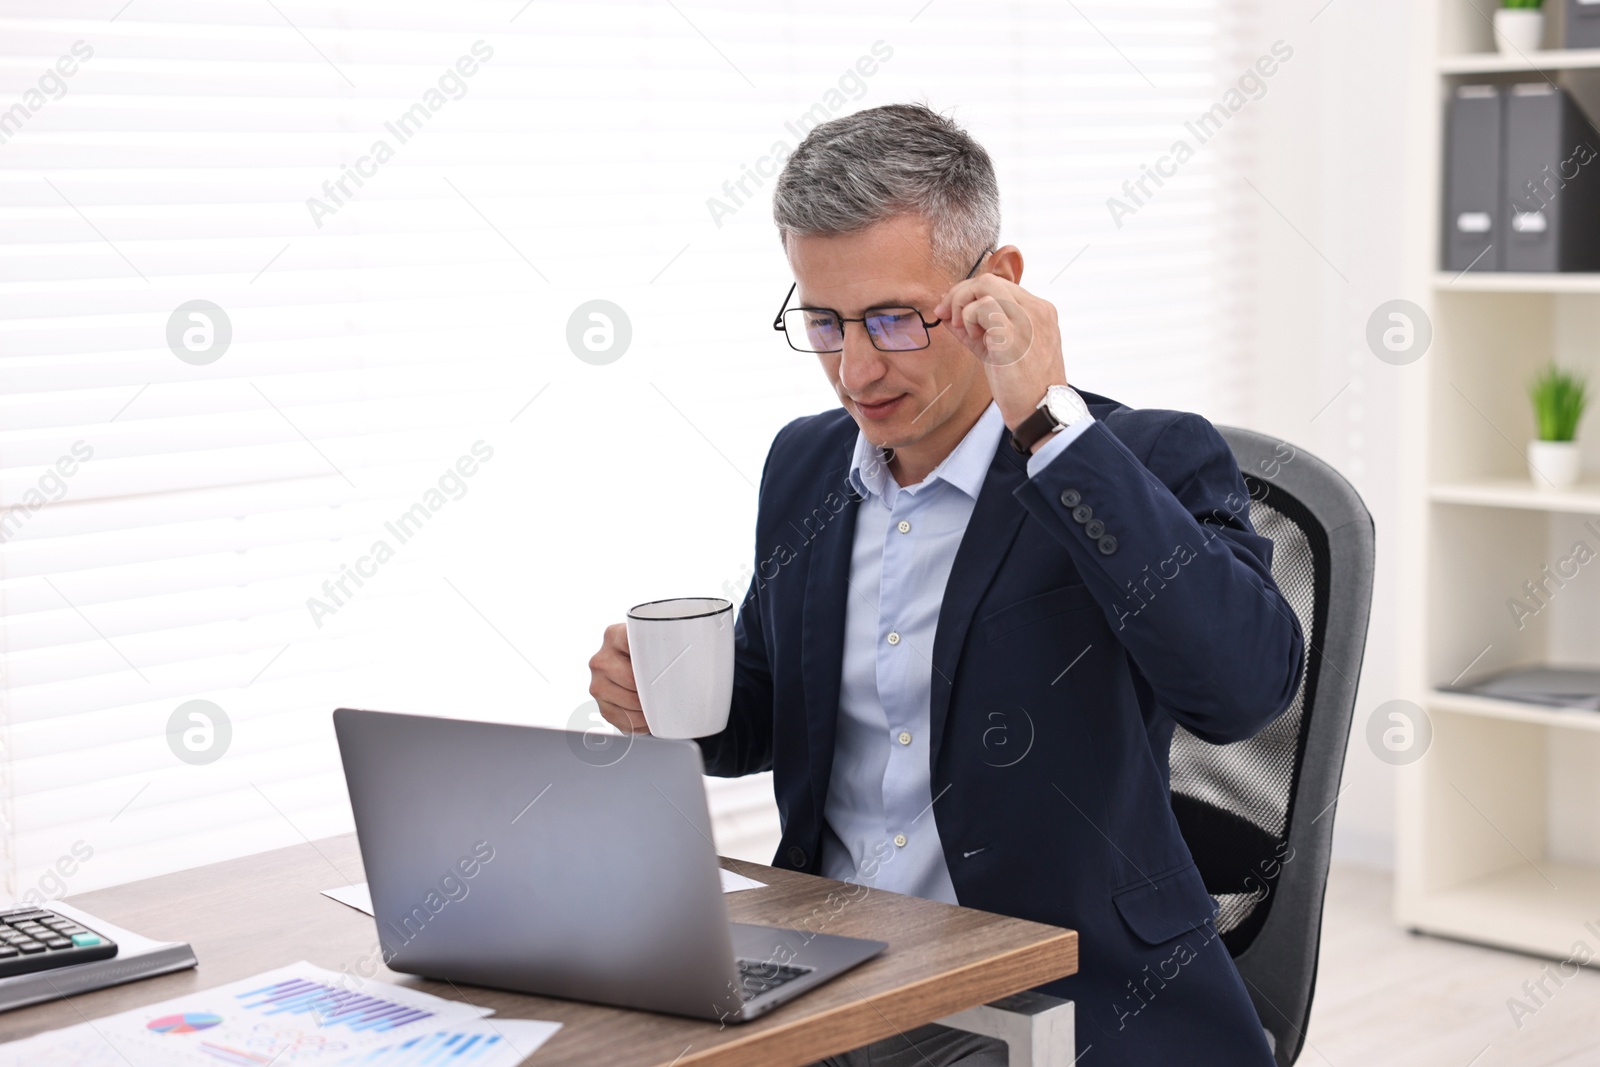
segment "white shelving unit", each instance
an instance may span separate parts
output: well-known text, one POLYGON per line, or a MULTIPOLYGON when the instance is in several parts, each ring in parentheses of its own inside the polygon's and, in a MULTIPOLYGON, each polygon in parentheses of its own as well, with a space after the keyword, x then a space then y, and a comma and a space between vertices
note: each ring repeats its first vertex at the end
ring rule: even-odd
POLYGON ((1600 514, 1600 483, 1582 483, 1569 489, 1538 488, 1525 476, 1518 478, 1486 478, 1456 483, 1442 483, 1431 486, 1430 497, 1434 503, 1469 505, 1497 508, 1510 508, 1583 515, 1600 514))
POLYGON ((1600 294, 1600 273, 1533 274, 1529 273, 1468 272, 1464 273, 1441 273, 1436 277, 1435 289, 1441 293, 1464 292, 1547 293, 1600 294))
MULTIPOLYGON (((1406 585, 1403 659, 1407 697, 1427 710, 1432 742, 1424 757, 1400 770, 1396 915, 1409 928, 1565 960, 1581 938, 1594 946, 1600 919, 1600 713, 1479 698, 1447 690, 1450 684, 1530 663, 1600 666, 1600 414, 1585 420, 1585 482, 1569 490, 1538 489, 1529 479, 1524 452, 1535 428, 1524 385, 1537 369, 1551 360, 1600 380, 1600 274, 1462 273, 1440 270, 1441 168, 1446 100, 1462 83, 1549 80, 1570 89, 1591 115, 1600 118, 1600 49, 1504 57, 1494 50, 1490 6, 1470 0, 1429 0, 1423 5, 1411 104, 1419 132, 1411 160, 1408 296, 1425 306, 1434 327, 1432 346, 1420 361, 1398 370, 1408 418, 1399 465, 1409 510, 1396 568, 1406 585), (1592 563, 1576 564, 1572 550, 1580 539, 1598 554, 1592 563), (1518 598, 1531 612, 1511 610, 1518 598)), ((1559 17, 1559 4, 1546 4, 1549 18, 1559 17)))
POLYGON ((1543 50, 1524 55, 1503 55, 1494 51, 1472 51, 1438 55, 1437 70, 1444 75, 1458 75, 1541 72, 1600 68, 1600 49, 1575 49, 1571 50, 1543 50))

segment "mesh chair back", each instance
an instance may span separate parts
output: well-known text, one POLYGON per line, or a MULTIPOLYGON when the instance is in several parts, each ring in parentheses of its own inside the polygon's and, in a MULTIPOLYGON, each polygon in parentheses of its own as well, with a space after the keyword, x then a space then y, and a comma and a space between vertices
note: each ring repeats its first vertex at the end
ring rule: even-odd
POLYGON ((1370 611, 1374 537, 1371 517, 1358 495, 1334 469, 1288 444, 1250 431, 1220 426, 1246 478, 1252 525, 1274 543, 1273 575, 1305 634, 1305 666, 1300 687, 1287 711, 1254 738, 1224 746, 1211 745, 1178 727, 1170 748, 1172 802, 1179 824, 1218 910, 1217 928, 1245 979, 1281 1066, 1293 1063, 1302 1047, 1314 989, 1323 897, 1332 843, 1332 824, 1370 611))

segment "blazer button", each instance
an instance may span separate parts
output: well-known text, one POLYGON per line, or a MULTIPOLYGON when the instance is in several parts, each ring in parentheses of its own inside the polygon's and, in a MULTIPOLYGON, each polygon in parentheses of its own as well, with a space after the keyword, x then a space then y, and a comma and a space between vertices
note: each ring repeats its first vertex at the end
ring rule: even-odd
POLYGON ((1113 554, 1117 549, 1117 542, 1114 536, 1107 535, 1100 538, 1097 543, 1097 547, 1102 554, 1107 555, 1113 554))
POLYGON ((1098 539, 1104 534, 1105 530, 1104 524, 1099 520, 1092 520, 1085 524, 1084 529, 1086 533, 1089 537, 1098 539))
POLYGON ((1070 508, 1076 507, 1081 501, 1081 495, 1078 491, 1071 489, 1066 489, 1060 495, 1060 501, 1063 506, 1070 508))
POLYGON ((1072 518, 1080 524, 1087 523, 1093 516, 1092 508, 1086 504, 1079 504, 1072 510, 1072 518))
POLYGON ((796 868, 804 868, 807 864, 807 856, 805 850, 798 846, 790 846, 787 852, 787 857, 791 864, 796 868))

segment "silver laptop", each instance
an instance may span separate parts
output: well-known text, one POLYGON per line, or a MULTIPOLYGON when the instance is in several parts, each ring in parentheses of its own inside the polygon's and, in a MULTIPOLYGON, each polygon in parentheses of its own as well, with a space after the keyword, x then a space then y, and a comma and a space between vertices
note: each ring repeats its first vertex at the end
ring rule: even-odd
POLYGON ((334 721, 386 965, 395 971, 510 990, 730 1022, 747 1021, 881 953, 885 943, 817 932, 729 923, 695 743, 643 736, 610 739, 597 751, 594 736, 564 731, 339 708, 334 721))

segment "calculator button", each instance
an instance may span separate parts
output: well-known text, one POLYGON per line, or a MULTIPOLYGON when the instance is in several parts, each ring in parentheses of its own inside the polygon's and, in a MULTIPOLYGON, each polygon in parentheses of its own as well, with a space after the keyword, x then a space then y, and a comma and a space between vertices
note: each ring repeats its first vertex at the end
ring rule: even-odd
POLYGON ((91 933, 84 932, 75 934, 70 939, 72 945, 79 947, 89 947, 101 944, 103 939, 91 933))
POLYGON ((0 959, 9 958, 20 955, 19 949, 9 946, 0 946, 0 959))
POLYGON ((37 941, 25 941, 16 943, 16 947, 24 954, 34 954, 46 951, 45 946, 37 941))
POLYGON ((47 939, 43 942, 48 948, 53 950, 66 949, 73 947, 73 943, 70 939, 58 937, 52 937, 47 939))

